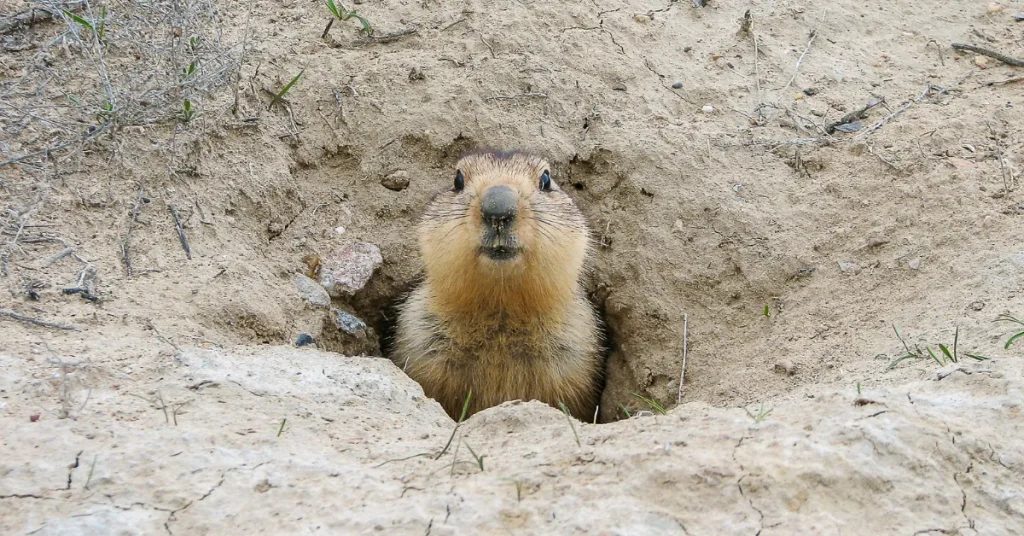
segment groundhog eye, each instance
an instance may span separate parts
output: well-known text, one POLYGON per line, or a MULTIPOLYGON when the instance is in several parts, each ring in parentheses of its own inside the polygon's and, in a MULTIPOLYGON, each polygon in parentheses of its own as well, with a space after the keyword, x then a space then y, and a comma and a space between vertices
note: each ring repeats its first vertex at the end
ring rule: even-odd
POLYGON ((465 183, 464 176, 461 170, 457 170, 456 175, 454 181, 454 187, 455 191, 461 191, 465 188, 465 183))
POLYGON ((548 170, 545 170, 542 174, 540 180, 539 186, 541 190, 546 191, 551 191, 552 185, 550 175, 548 170))

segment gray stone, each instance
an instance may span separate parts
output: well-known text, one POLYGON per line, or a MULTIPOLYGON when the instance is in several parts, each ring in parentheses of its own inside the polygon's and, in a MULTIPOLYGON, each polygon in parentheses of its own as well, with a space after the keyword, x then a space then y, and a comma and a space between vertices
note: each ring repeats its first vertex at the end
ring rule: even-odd
POLYGON ((362 336, 366 335, 367 326, 362 320, 357 317, 339 309, 332 309, 331 313, 337 327, 342 331, 350 335, 357 336, 362 336))
POLYGON ((302 274, 295 274, 294 279, 296 290, 303 299, 312 305, 320 307, 328 307, 331 303, 331 299, 327 292, 322 286, 312 279, 302 274))
POLYGON ((321 260, 320 284, 332 297, 341 297, 353 295, 364 287, 372 276, 375 270, 383 261, 379 248, 374 244, 362 242, 356 242, 349 245, 340 250, 332 252, 325 256, 321 260))
POLYGON ((857 263, 853 262, 845 261, 838 261, 838 265, 841 272, 849 274, 854 274, 859 273, 860 267, 857 263))

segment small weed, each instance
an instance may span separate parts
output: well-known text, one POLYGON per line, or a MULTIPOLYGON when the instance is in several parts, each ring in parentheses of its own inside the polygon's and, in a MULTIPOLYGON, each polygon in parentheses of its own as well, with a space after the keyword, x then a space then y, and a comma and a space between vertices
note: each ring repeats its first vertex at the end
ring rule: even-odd
POLYGON ((197 53, 202 42, 200 36, 192 36, 189 40, 189 50, 193 53, 197 53))
POLYGON ((446 445, 442 450, 434 459, 437 460, 447 452, 455 437, 455 436, 466 416, 472 395, 472 390, 470 390, 464 403, 460 417, 446 445))
MULTIPOLYGON (((1024 327, 1024 321, 1016 318, 1004 312, 997 317, 997 321, 1002 321, 1011 322, 1024 327)), ((1021 331, 1012 335, 1011 335, 1005 344, 1004 349, 1008 350, 1013 343, 1024 336, 1024 330, 1021 331)))
POLYGON ((96 30, 92 23, 81 17, 67 10, 62 10, 66 16, 67 16, 77 23, 95 34, 96 30))
POLYGON ((472 456, 473 456, 481 472, 485 471, 484 470, 484 465, 483 461, 486 455, 478 456, 468 443, 465 443, 472 456))
POLYGON ((569 411, 567 407, 564 403, 560 401, 559 405, 566 417, 569 425, 573 433, 576 442, 578 446, 582 446, 580 440, 574 425, 569 411))
POLYGON ((279 429, 277 433, 277 437, 280 437, 285 427, 286 422, 286 418, 283 418, 280 424, 279 429))
POLYGON ((304 72, 304 68, 301 72, 294 77, 284 87, 272 100, 268 106, 268 109, 272 108, 277 102, 281 100, 298 80, 304 72))
POLYGON ((84 490, 88 490, 93 475, 97 460, 98 455, 94 455, 94 459, 93 460, 88 474, 87 479, 84 485, 84 490))
POLYGON ((769 408, 766 412, 763 401, 760 405, 758 413, 756 415, 749 410, 748 408, 744 407, 745 412, 753 419, 756 424, 761 423, 773 410, 773 408, 769 408))
POLYGON ((104 123, 109 122, 115 115, 115 111, 113 105, 110 101, 104 101, 101 106, 101 110, 97 115, 99 122, 104 123))
POLYGON ((375 468, 378 468, 389 463, 408 460, 413 458, 425 456, 430 456, 430 453, 419 453, 404 458, 387 460, 375 466, 375 468))
POLYGON ((856 389, 858 398, 861 396, 862 392, 861 386, 861 382, 858 381, 856 384, 856 389))
MULTIPOLYGON (((363 17, 357 14, 355 10, 347 10, 343 7, 339 7, 333 0, 326 0, 326 5, 335 18, 341 21, 346 21, 352 18, 358 19, 362 27, 360 31, 369 37, 373 34, 373 30, 369 22, 363 17)), ((326 35, 326 29, 323 35, 326 35)))
POLYGON ((182 82, 186 81, 196 70, 196 66, 197 62, 193 60, 188 67, 183 68, 181 73, 180 78, 182 82))
POLYGON ((627 419, 630 418, 631 418, 631 414, 624 406, 620 404, 619 407, 624 413, 625 414, 627 419))
MULTIPOLYGON (((958 351, 959 327, 955 329, 954 339, 952 349, 943 344, 938 344, 940 354, 936 354, 933 349, 927 346, 922 349, 917 343, 912 350, 894 324, 893 329, 904 348, 906 353, 892 361, 885 369, 890 370, 903 361, 909 359, 931 359, 936 362, 939 366, 944 366, 950 363, 957 363, 961 360, 958 351)), ((966 353, 962 355, 980 362, 990 358, 976 354, 966 353)))
POLYGON ((517 502, 518 503, 522 502, 521 501, 523 484, 521 480, 515 480, 514 483, 516 488, 517 502))
POLYGON ((763 315, 766 319, 770 319, 771 315, 770 309, 768 304, 765 304, 763 308, 763 315))
POLYGON ((666 411, 660 404, 653 400, 642 396, 635 392, 631 394, 638 398, 646 403, 654 410, 662 414, 663 415, 667 415, 666 411))
POLYGON ((181 117, 183 121, 187 123, 193 118, 195 111, 190 100, 185 99, 183 103, 183 112, 181 117))

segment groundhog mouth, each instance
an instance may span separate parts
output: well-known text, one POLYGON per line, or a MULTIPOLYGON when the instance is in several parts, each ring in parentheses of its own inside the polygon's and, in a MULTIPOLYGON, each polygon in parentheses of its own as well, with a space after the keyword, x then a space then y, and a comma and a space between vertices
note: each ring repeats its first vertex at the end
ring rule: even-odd
POLYGON ((507 233, 501 233, 497 232, 492 229, 488 229, 484 234, 479 250, 479 254, 493 261, 500 262, 506 262, 517 258, 521 252, 521 248, 514 235, 507 233))

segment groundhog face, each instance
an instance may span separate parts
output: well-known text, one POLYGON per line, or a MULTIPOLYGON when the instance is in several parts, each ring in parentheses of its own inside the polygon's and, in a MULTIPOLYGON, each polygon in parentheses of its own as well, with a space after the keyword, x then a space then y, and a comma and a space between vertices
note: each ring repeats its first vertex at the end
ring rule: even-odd
POLYGON ((572 201, 554 182, 549 164, 541 158, 529 154, 485 152, 466 156, 457 163, 451 188, 436 197, 425 215, 420 234, 420 245, 429 274, 461 269, 505 277, 531 272, 557 271, 574 277, 581 268, 588 249, 589 236, 584 220, 572 201))

